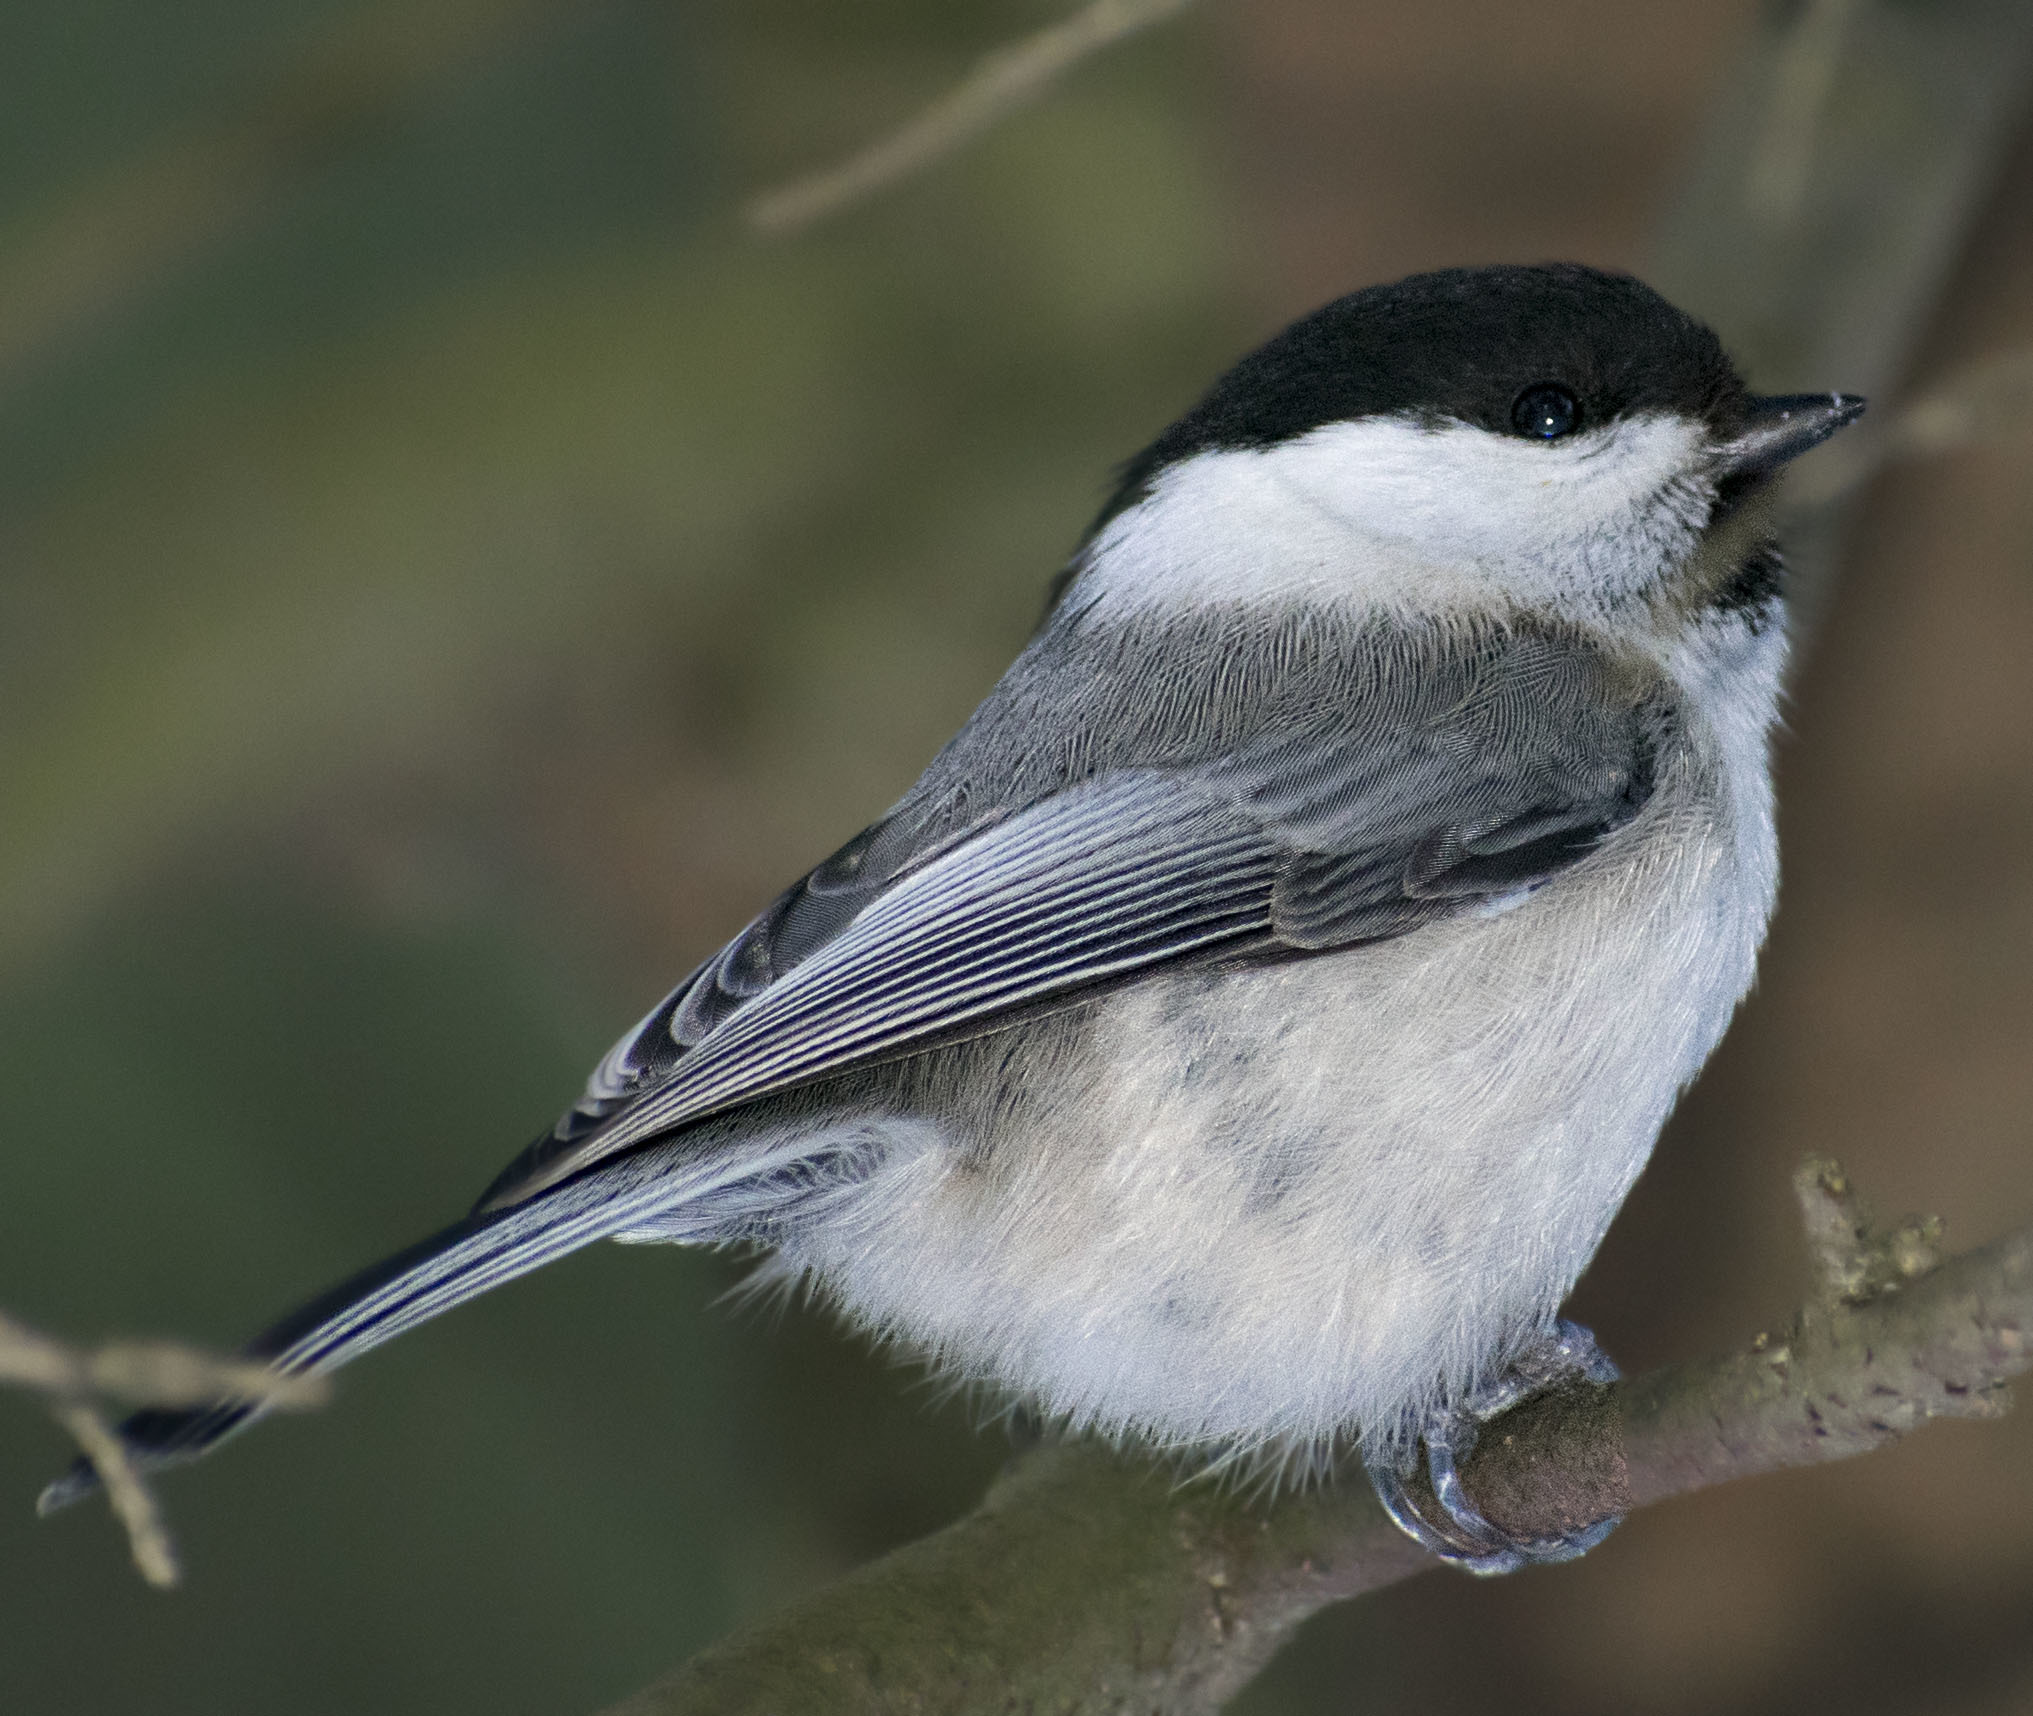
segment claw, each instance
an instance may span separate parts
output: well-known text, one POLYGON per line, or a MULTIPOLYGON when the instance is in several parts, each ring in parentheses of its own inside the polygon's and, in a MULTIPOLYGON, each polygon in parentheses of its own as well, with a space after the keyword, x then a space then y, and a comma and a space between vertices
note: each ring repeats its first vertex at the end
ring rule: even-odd
POLYGON ((1405 1486, 1405 1479, 1393 1457, 1366 1463, 1366 1471, 1380 1503, 1393 1522, 1402 1532, 1438 1558, 1454 1564, 1465 1560, 1459 1547, 1428 1523, 1418 1510, 1405 1486))
POLYGON ((1492 1523, 1478 1508, 1461 1481, 1459 1466, 1475 1446, 1480 1425, 1527 1397, 1577 1377, 1599 1384, 1615 1381, 1620 1374, 1585 1327, 1562 1319, 1543 1343, 1522 1355, 1502 1377, 1483 1387, 1459 1405, 1435 1409, 1421 1429, 1433 1495, 1450 1529, 1445 1530, 1425 1517, 1411 1499, 1397 1452, 1389 1449, 1365 1461, 1367 1473, 1387 1514, 1399 1528, 1439 1559, 1482 1577, 1509 1573, 1529 1565, 1558 1563, 1576 1558, 1603 1541, 1621 1520, 1619 1515, 1572 1533, 1549 1537, 1521 1536, 1492 1523))

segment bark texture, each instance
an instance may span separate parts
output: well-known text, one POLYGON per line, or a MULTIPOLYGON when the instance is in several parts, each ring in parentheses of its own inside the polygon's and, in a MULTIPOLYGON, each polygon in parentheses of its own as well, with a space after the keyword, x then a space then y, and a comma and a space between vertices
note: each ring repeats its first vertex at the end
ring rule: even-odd
MULTIPOLYGON (((703 1653, 608 1716, 873 1716, 1143 1713, 1204 1716, 1248 1681, 1304 1619, 1322 1607, 1434 1568, 1386 1519, 1358 1475, 1268 1504, 1170 1475, 1092 1444, 1067 1444, 1020 1455, 972 1514, 703 1653)), ((1497 1523, 1534 1534, 1562 1531, 1716 1483, 1866 1453, 1938 1417, 1997 1417, 2006 1407, 2005 1381, 2025 1369, 2033 1308, 2033 1228, 1941 1264, 1936 1223, 1912 1222, 1880 1231, 1835 1163, 1811 1159, 1797 1178, 1819 1289, 1787 1328, 1720 1357, 1665 1369, 1606 1388, 1579 1386, 1532 1398, 1489 1423, 1463 1470, 1471 1493, 1497 1523)))

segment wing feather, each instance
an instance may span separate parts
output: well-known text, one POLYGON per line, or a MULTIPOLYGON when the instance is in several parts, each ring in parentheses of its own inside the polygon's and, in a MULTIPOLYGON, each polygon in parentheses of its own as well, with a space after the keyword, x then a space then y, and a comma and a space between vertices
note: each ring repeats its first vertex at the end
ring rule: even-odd
POLYGON ((1588 646, 1518 637, 1399 677, 1412 696, 1332 704, 1196 767, 1116 767, 1011 809, 990 799, 969 826, 950 806, 968 801, 964 783, 940 812, 915 799, 836 853, 705 964, 604 1061, 581 1104, 488 1188, 481 1210, 513 1205, 617 1153, 764 1096, 1017 1016, 1037 1006, 1212 950, 1314 952, 1407 933, 1481 899, 1528 889, 1584 857, 1647 802, 1664 708, 1657 692, 1588 646))
POLYGON ((483 1208, 521 1200, 608 1156, 710 1114, 993 1016, 1217 944, 1269 933, 1271 891, 1288 855, 1265 828, 1233 801, 1190 779, 1143 770, 1085 784, 995 824, 880 893, 849 925, 681 1056, 669 1076, 588 1136, 540 1162, 526 1160, 483 1199, 483 1208))

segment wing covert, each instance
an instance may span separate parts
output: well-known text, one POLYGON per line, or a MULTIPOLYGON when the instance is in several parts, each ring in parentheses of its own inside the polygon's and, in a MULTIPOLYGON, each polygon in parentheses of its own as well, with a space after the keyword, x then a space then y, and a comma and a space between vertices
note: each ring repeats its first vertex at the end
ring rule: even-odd
POLYGON ((1505 645, 1369 682, 1372 694, 1319 708, 1197 767, 1131 767, 1096 774, 1013 810, 995 803, 964 817, 965 783, 934 813, 917 794, 786 893, 683 985, 602 1063, 580 1105, 489 1187, 482 1209, 519 1201, 611 1155, 760 1097, 900 1053, 1194 956, 1316 952, 1404 934, 1482 901, 1530 889, 1582 858, 1638 812, 1653 790, 1658 738, 1671 718, 1658 688, 1573 642, 1514 636, 1505 645))

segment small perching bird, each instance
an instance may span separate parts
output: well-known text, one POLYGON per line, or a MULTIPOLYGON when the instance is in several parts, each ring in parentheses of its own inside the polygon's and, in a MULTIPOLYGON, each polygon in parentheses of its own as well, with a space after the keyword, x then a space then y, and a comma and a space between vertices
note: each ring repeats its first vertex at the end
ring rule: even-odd
MULTIPOLYGON (((1338 299, 1249 355, 1127 467, 1025 651, 899 805, 790 888, 614 1047, 569 1113, 493 1182, 471 1215, 296 1312, 249 1348, 287 1373, 322 1372, 484 1290, 598 1238, 762 1247, 769 1278, 812 1281, 853 1321, 1069 1425, 1213 1460, 1309 1465, 1358 1447, 1388 1507, 1424 1543, 1483 1572, 1576 1553, 1594 1539, 1514 1541, 1482 1519, 1451 1473, 1479 1418, 1523 1387, 1606 1365, 1558 1309, 1751 980, 1778 876, 1768 746, 1785 651, 1785 576, 1768 527, 1770 474, 1859 415, 1851 396, 1750 396, 1710 332, 1631 278, 1556 264, 1436 272, 1338 299), (1446 1521, 1421 1519, 1402 1488, 1423 1439, 1446 1521)), ((191 1459, 257 1414, 230 1400, 203 1412, 140 1412, 121 1431, 141 1466, 191 1459)), ((84 1461, 44 1495, 57 1506, 95 1487, 84 1461)))

